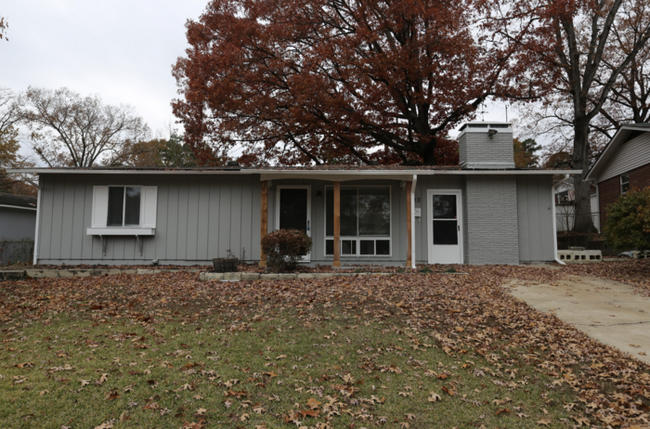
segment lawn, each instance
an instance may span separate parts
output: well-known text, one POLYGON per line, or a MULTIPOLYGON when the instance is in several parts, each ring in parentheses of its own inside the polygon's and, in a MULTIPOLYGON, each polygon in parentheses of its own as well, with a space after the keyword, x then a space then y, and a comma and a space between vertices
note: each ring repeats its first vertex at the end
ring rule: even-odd
POLYGON ((197 273, 113 276, 0 283, 0 403, 0 426, 14 428, 321 428, 513 428, 595 426, 643 427, 649 418, 650 376, 648 366, 594 341, 550 315, 534 311, 499 287, 513 277, 533 282, 556 282, 566 274, 562 271, 517 267, 461 267, 468 275, 436 273, 398 273, 386 276, 280 281, 230 282, 199 282, 197 273))

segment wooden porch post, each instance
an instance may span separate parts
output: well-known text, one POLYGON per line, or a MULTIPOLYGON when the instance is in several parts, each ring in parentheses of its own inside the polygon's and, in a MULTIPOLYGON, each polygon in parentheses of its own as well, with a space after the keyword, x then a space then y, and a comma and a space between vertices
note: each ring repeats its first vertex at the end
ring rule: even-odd
MULTIPOLYGON (((264 180, 261 183, 261 232, 260 241, 268 234, 268 181, 264 180)), ((260 248, 261 254, 259 266, 262 267, 267 267, 267 259, 265 253, 260 243, 260 248)))
POLYGON ((409 268, 412 266, 412 217, 411 198, 412 182, 408 181, 406 184, 406 204, 407 212, 406 216, 407 224, 407 244, 406 267, 409 268))
POLYGON ((333 212, 334 210, 333 219, 334 237, 333 250, 333 254, 334 258, 333 263, 333 267, 341 267, 340 258, 340 181, 334 182, 333 197, 333 212))

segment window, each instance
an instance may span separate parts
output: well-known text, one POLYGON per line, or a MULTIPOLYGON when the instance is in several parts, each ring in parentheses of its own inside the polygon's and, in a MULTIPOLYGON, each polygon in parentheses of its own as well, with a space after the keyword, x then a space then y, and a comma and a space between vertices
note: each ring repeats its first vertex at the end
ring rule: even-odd
MULTIPOLYGON (((390 256, 391 235, 390 230, 391 211, 390 202, 390 186, 363 186, 361 187, 341 187, 340 196, 341 255, 356 256, 390 256)), ((329 187, 326 190, 326 244, 325 255, 333 255, 334 246, 333 235, 333 188, 329 187)))
POLYGON ((140 226, 141 187, 119 187, 109 187, 108 192, 108 207, 107 226, 140 226))
POLYGON ((157 203, 157 187, 153 186, 95 186, 93 194, 91 228, 87 229, 89 235, 151 235, 156 227, 157 203))
POLYGON ((629 173, 628 175, 627 173, 620 176, 620 184, 621 194, 625 194, 630 188, 629 179, 629 173))

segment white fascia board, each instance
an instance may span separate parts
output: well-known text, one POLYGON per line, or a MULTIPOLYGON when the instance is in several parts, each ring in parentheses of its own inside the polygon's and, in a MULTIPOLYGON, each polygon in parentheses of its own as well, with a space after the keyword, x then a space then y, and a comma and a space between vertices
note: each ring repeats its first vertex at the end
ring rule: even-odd
POLYGON ((158 175, 162 174, 179 175, 202 175, 206 174, 210 175, 219 174, 259 174, 261 170, 172 170, 85 170, 49 169, 37 169, 7 169, 7 172, 13 174, 56 174, 109 175, 158 175))
POLYGON ((434 175, 545 175, 568 174, 582 174, 582 170, 454 170, 446 171, 435 171, 434 175))
POLYGON ((414 175, 420 174, 420 171, 386 170, 355 171, 345 170, 308 170, 294 171, 280 170, 278 171, 257 171, 261 175, 260 180, 301 179, 312 179, 334 181, 366 180, 371 179, 377 180, 386 179, 393 180, 412 181, 414 175))
POLYGON ((6 205, 0 204, 0 207, 5 208, 17 209, 22 210, 27 210, 36 211, 37 209, 38 208, 25 207, 9 205, 6 205))
POLYGON ((414 175, 420 176, 441 175, 542 175, 569 174, 582 174, 582 170, 450 170, 382 170, 378 169, 372 170, 271 170, 257 169, 227 170, 99 170, 36 169, 6 169, 9 174, 55 174, 100 175, 214 175, 222 174, 241 175, 260 175, 262 180, 272 180, 296 178, 311 178, 324 180, 337 181, 372 179, 385 179, 411 181, 414 175))

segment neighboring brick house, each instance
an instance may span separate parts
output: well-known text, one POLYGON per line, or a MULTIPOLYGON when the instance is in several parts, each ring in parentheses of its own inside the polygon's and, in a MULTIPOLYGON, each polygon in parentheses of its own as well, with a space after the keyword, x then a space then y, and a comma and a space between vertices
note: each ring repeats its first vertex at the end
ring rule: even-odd
POLYGON ((597 184, 599 197, 599 210, 602 214, 602 222, 606 222, 607 207, 617 201, 618 198, 632 188, 644 188, 650 186, 650 123, 645 123, 623 125, 608 144, 599 158, 587 174, 586 179, 592 181, 597 184))

